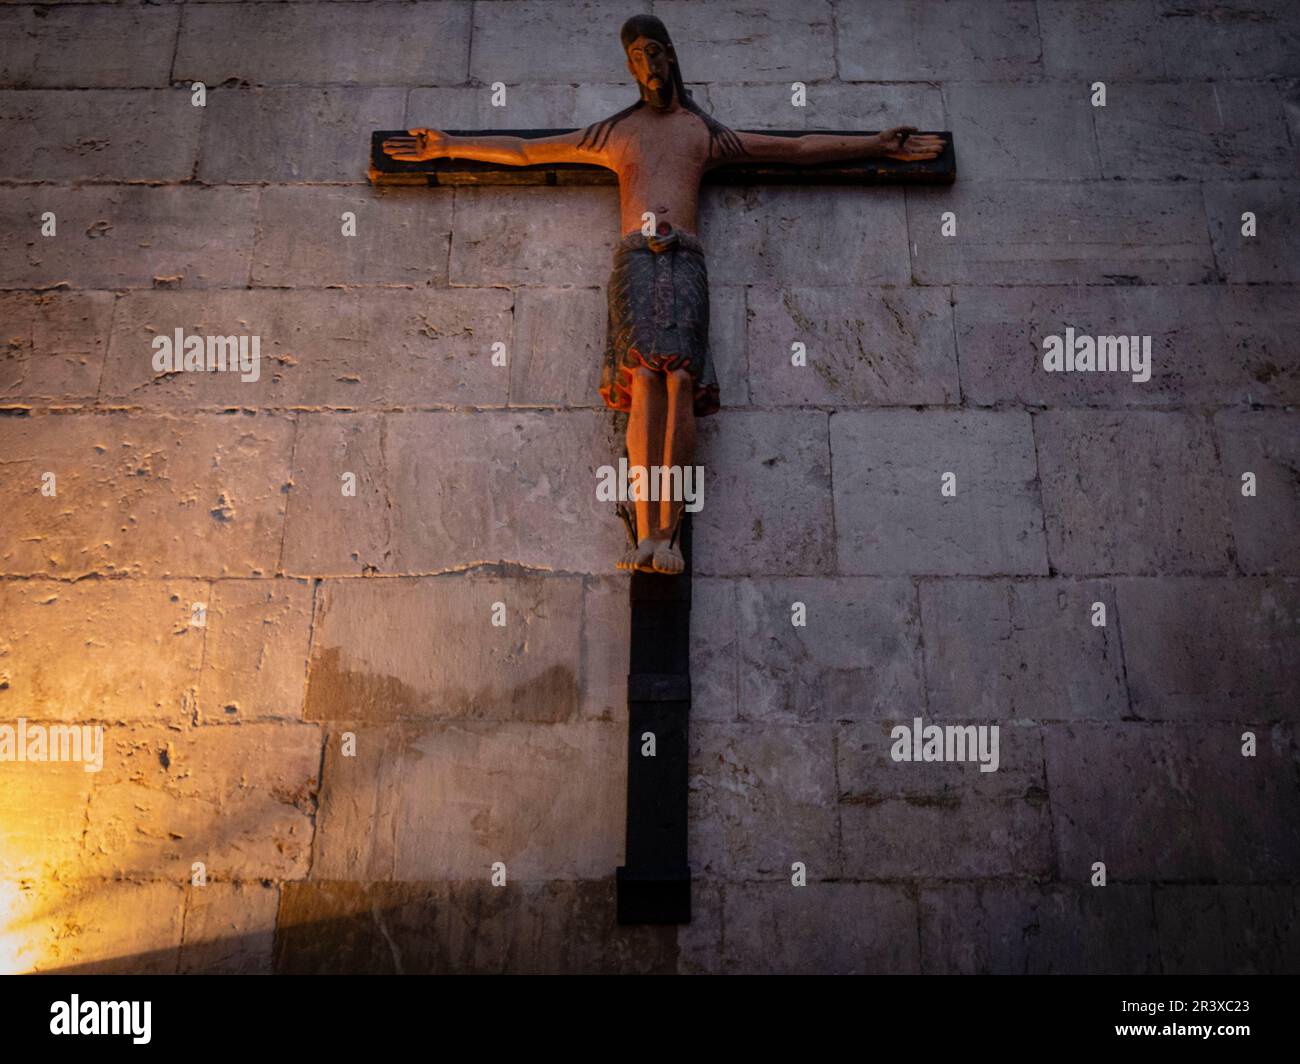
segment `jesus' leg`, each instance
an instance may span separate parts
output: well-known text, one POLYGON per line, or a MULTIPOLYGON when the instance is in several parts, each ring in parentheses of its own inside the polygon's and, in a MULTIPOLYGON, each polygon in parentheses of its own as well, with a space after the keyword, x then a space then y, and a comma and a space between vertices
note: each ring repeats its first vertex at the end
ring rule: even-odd
MULTIPOLYGON (((686 467, 692 462, 696 443, 696 430, 694 410, 694 381, 686 370, 679 369, 667 373, 667 414, 661 464, 676 469, 679 475, 678 484, 684 484, 686 467)), ((667 574, 677 574, 684 570, 684 562, 679 543, 671 543, 671 537, 683 512, 684 500, 661 494, 659 505, 659 524, 662 538, 653 555, 654 571, 667 574)))
POLYGON ((667 403, 663 374, 641 367, 632 373, 631 408, 627 429, 628 468, 640 467, 644 472, 639 483, 646 489, 635 497, 635 506, 638 544, 617 563, 619 569, 653 571, 652 559, 660 538, 658 524, 659 504, 650 502, 650 468, 658 463, 664 438, 667 403))

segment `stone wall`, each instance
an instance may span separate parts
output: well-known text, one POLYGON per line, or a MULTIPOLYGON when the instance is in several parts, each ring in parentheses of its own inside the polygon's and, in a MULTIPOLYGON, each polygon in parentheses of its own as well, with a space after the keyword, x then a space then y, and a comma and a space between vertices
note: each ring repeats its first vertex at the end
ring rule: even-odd
POLYGON ((1273 971, 1300 968, 1300 668, 1300 169, 1300 7, 1285 0, 784 0, 702 3, 680 0, 10 4, 0 7, 0 531, 0 722, 103 725, 104 767, 0 762, 0 959, 15 968, 177 971, 1273 971), (734 127, 875 129, 900 121, 955 132, 960 177, 953 188, 711 188, 703 200, 723 412, 701 424, 707 504, 696 520, 690 847, 697 919, 683 928, 617 928, 611 875, 623 856, 628 615, 620 525, 592 488, 622 431, 595 394, 617 202, 614 189, 374 190, 364 178, 372 128, 584 126, 632 99, 616 31, 637 10, 664 18, 699 102, 734 127), (893 761, 891 726, 914 719, 1000 725, 1000 768, 893 761), (1152 378, 1043 372, 1042 339, 1064 332, 1152 336, 1152 378), (154 371, 151 341, 175 332, 260 335, 262 376, 154 371), (809 366, 789 365, 793 341, 808 345, 809 366))

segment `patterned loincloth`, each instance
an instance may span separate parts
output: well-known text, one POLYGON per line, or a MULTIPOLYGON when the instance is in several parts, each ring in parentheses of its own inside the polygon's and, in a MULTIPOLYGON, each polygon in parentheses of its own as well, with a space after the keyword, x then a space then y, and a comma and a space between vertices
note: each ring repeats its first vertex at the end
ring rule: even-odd
POLYGON ((663 225, 660 233, 649 238, 637 231, 624 237, 615 249, 613 270, 608 283, 609 316, 605 359, 599 390, 609 408, 630 412, 632 375, 641 366, 658 372, 685 368, 694 383, 693 405, 695 416, 706 416, 719 411, 719 388, 709 349, 709 302, 707 273, 703 248, 695 236, 663 225))

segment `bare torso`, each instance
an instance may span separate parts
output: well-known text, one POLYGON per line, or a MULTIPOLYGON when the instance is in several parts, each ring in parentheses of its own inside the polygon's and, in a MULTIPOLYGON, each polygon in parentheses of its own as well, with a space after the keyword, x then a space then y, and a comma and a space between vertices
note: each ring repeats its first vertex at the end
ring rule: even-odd
POLYGON ((692 234, 696 233, 700 181, 708 165, 710 140, 707 127, 699 116, 679 107, 664 114, 645 106, 631 113, 614 127, 607 146, 608 164, 619 175, 621 232, 625 234, 641 230, 646 224, 645 213, 653 213, 655 226, 664 223, 692 234))

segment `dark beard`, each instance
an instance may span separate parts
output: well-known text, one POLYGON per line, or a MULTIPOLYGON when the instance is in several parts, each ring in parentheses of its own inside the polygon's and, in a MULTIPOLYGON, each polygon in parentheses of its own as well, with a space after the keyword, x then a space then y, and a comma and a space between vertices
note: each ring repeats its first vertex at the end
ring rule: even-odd
POLYGON ((648 105, 657 110, 667 110, 672 106, 675 96, 675 86, 671 75, 656 89, 652 89, 645 85, 641 86, 641 97, 648 105))

